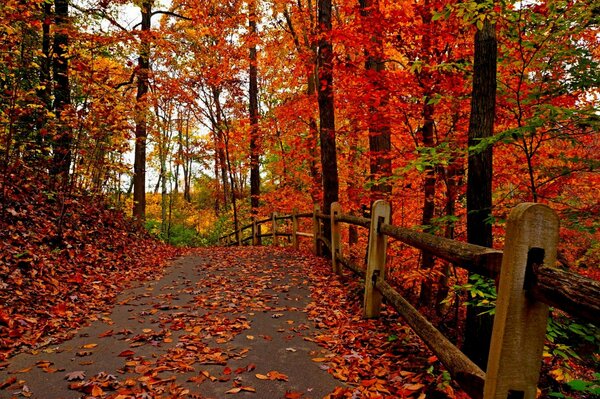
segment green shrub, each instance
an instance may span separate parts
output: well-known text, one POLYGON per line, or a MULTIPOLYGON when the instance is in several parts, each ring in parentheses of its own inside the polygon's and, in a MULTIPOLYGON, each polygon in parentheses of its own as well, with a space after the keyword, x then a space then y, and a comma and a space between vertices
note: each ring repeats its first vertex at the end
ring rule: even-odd
POLYGON ((201 245, 201 239, 197 232, 194 228, 189 227, 182 224, 172 224, 166 234, 161 233, 161 222, 157 220, 148 219, 145 224, 146 229, 154 236, 163 241, 176 246, 197 246, 201 245))

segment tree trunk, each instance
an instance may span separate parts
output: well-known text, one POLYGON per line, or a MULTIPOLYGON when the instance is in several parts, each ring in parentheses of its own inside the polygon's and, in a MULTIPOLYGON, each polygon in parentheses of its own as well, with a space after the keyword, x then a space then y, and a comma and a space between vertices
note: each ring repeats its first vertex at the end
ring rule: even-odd
MULTIPOLYGON (((374 93, 369 93, 368 105, 369 155, 371 190, 371 202, 380 199, 390 199, 392 187, 388 179, 392 173, 392 168, 390 155, 391 147, 391 131, 389 118, 387 114, 387 106, 389 102, 389 91, 385 86, 385 71, 383 42, 379 33, 373 33, 370 38, 370 46, 364 50, 367 58, 365 64, 369 85, 374 93)), ((360 0, 361 13, 365 26, 376 26, 382 17, 379 8, 379 0, 360 0)))
MULTIPOLYGON (((315 25, 312 1, 307 1, 307 9, 309 17, 309 27, 307 30, 306 25, 302 25, 302 46, 289 12, 286 7, 283 13, 298 54, 300 58, 306 59, 305 67, 307 71, 307 88, 306 92, 308 100, 312 102, 317 91, 316 86, 316 80, 318 72, 317 59, 318 46, 309 40, 309 33, 314 34, 315 25)), ((320 155, 318 146, 319 132, 316 119, 311 112, 308 123, 309 129, 308 145, 309 149, 309 171, 311 179, 311 186, 310 193, 313 204, 320 202, 321 198, 321 192, 322 178, 318 167, 320 155)), ((302 3, 298 0, 298 6, 302 13, 302 3)))
MULTIPOLYGON (((429 159, 424 170, 426 174, 424 184, 424 200, 422 214, 422 225, 425 226, 424 231, 429 233, 433 233, 432 220, 434 216, 435 208, 435 194, 436 182, 435 169, 429 159)), ((423 306, 430 306, 432 301, 433 283, 431 276, 435 263, 434 255, 429 252, 422 251, 421 269, 430 271, 428 277, 422 281, 419 302, 423 306)), ((433 115, 434 109, 433 105, 426 104, 430 97, 425 95, 425 102, 423 110, 424 123, 422 128, 423 142, 424 147, 429 148, 434 148, 434 124, 433 115)))
MULTIPOLYGON (((424 58, 425 68, 418 75, 419 86, 424 90, 423 101, 423 125, 421 129, 423 148, 430 149, 435 147, 434 132, 434 105, 429 102, 435 95, 431 74, 429 68, 435 61, 432 56, 431 33, 422 35, 421 45, 424 58)), ((423 190, 422 224, 425 232, 433 234, 432 220, 435 214, 436 176, 434 162, 428 151, 425 155, 425 176, 423 190)), ((420 306, 431 307, 433 298, 433 283, 432 275, 435 264, 435 258, 430 252, 422 251, 420 269, 428 275, 422 279, 419 300, 420 306)), ((426 0, 419 10, 425 32, 431 30, 432 16, 430 6, 430 2, 426 0)))
POLYGON ((41 155, 45 157, 47 154, 44 144, 44 138, 43 129, 45 129, 47 122, 47 111, 52 109, 51 99, 52 93, 51 71, 52 57, 50 52, 51 44, 50 30, 52 18, 52 4, 49 2, 43 2, 42 27, 42 56, 40 59, 40 87, 37 92, 39 98, 43 105, 43 107, 37 116, 36 125, 37 132, 36 137, 37 145, 41 155))
MULTIPOLYGON (((482 29, 477 31, 475 35, 475 43, 473 78, 473 89, 471 101, 471 111, 468 135, 468 143, 469 147, 476 145, 479 141, 492 136, 495 113, 497 45, 495 25, 486 19, 482 29)), ((492 226, 490 221, 492 202, 492 147, 490 146, 483 151, 478 153, 469 150, 468 163, 467 196, 467 238, 469 243, 488 247, 492 247, 492 226)), ((481 369, 486 369, 493 318, 488 316, 477 316, 478 310, 470 306, 467 310, 464 351, 481 369)))
MULTIPOLYGON (((339 189, 337 163, 335 123, 333 84, 333 48, 331 40, 332 18, 332 0, 318 0, 319 41, 318 58, 318 74, 319 78, 318 97, 320 124, 321 159, 323 182, 323 212, 329 215, 332 203, 338 201, 338 193, 339 189)), ((326 220, 324 224, 323 235, 328 238, 331 234, 331 224, 326 220)), ((327 250, 322 255, 327 256, 327 250)))
MULTIPOLYGON (((191 174, 192 160, 190 144, 190 130, 189 126, 190 124, 189 113, 185 125, 185 133, 182 142, 184 142, 183 151, 185 152, 181 155, 183 156, 182 162, 184 182, 184 200, 191 204, 191 174)), ((182 124, 182 131, 183 129, 183 122, 182 124)))
MULTIPOLYGON (((445 216, 450 218, 455 216, 455 210, 456 200, 460 178, 463 171, 460 163, 452 155, 449 163, 445 170, 444 176, 445 176, 446 193, 445 216)), ((447 297, 449 292, 449 278, 451 271, 451 266, 449 262, 444 262, 444 268, 438 280, 438 290, 436 296, 436 313, 441 317, 444 307, 442 303, 447 297)), ((454 240, 455 224, 453 220, 447 220, 445 227, 444 237, 454 240)))
POLYGON ((224 208, 227 208, 228 198, 230 196, 233 203, 233 186, 230 187, 230 184, 228 178, 228 164, 227 164, 225 147, 226 145, 224 135, 222 128, 220 96, 220 92, 219 89, 213 86, 212 89, 213 98, 215 106, 215 122, 216 126, 212 126, 215 130, 216 150, 218 153, 218 160, 220 167, 222 185, 224 198, 223 199, 223 204, 224 208))
POLYGON ((152 0, 146 0, 140 5, 142 17, 140 41, 140 52, 138 60, 137 83, 137 89, 135 109, 135 139, 134 168, 134 197, 133 216, 140 221, 145 221, 146 203, 146 193, 145 189, 146 177, 146 152, 147 130, 147 115, 148 109, 147 100, 150 60, 150 53, 149 34, 151 27, 151 18, 152 0))
MULTIPOLYGON (((249 75, 249 101, 250 135, 250 191, 251 213, 253 220, 256 220, 258 212, 260 196, 260 181, 259 158, 260 153, 259 144, 258 105, 258 88, 257 65, 257 53, 256 42, 258 37, 256 19, 257 19, 256 10, 256 4, 255 0, 251 0, 249 6, 249 32, 251 44, 249 55, 250 60, 249 75)), ((261 245, 261 238, 258 236, 258 245, 261 245)))
POLYGON ((58 121, 58 125, 54 140, 54 145, 53 164, 50 170, 51 174, 58 177, 63 185, 68 184, 68 179, 72 156, 71 147, 73 138, 71 127, 66 119, 68 110, 71 104, 70 87, 68 65, 68 55, 69 39, 68 35, 69 17, 68 0, 55 0, 55 12, 56 30, 54 36, 53 52, 54 54, 53 63, 54 85, 54 108, 58 121))

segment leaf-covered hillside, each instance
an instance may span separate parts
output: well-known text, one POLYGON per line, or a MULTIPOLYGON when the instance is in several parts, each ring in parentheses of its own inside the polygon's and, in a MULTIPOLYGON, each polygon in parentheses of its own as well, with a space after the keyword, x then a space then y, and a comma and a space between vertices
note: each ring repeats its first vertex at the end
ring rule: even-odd
POLYGON ((6 179, 0 181, 0 361, 23 346, 32 347, 68 336, 79 326, 93 319, 110 304, 120 289, 137 279, 151 278, 159 274, 166 261, 178 252, 174 249, 156 241, 141 229, 134 227, 119 210, 113 209, 101 199, 73 191, 68 194, 58 194, 28 170, 21 167, 6 173, 6 179))

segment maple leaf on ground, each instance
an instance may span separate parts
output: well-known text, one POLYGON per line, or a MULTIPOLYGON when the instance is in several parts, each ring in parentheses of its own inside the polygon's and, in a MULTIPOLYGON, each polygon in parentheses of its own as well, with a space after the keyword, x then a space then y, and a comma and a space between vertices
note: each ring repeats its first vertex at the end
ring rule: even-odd
POLYGON ((267 373, 267 377, 271 380, 286 381, 288 381, 288 376, 284 374, 277 371, 271 371, 267 373))
POLYGON ((303 397, 303 393, 291 391, 286 391, 284 398, 287 399, 299 399, 303 397))
POLYGON ((67 381, 84 380, 85 378, 85 371, 74 371, 66 374, 65 379, 67 379, 67 381))

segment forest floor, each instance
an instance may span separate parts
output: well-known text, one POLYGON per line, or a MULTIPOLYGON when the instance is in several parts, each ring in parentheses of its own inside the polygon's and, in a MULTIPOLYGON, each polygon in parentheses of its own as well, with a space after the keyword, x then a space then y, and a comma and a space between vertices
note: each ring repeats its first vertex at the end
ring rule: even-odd
POLYGON ((112 310, 90 315, 93 322, 79 331, 72 339, 15 355, 0 363, 0 398, 31 398, 60 399, 81 398, 194 398, 253 397, 261 398, 426 397, 462 397, 463 393, 455 392, 436 358, 426 351, 413 333, 388 311, 378 320, 362 320, 360 289, 354 280, 333 277, 327 262, 307 254, 282 248, 256 247, 252 248, 213 248, 199 250, 173 261, 162 276, 121 292, 112 310))

